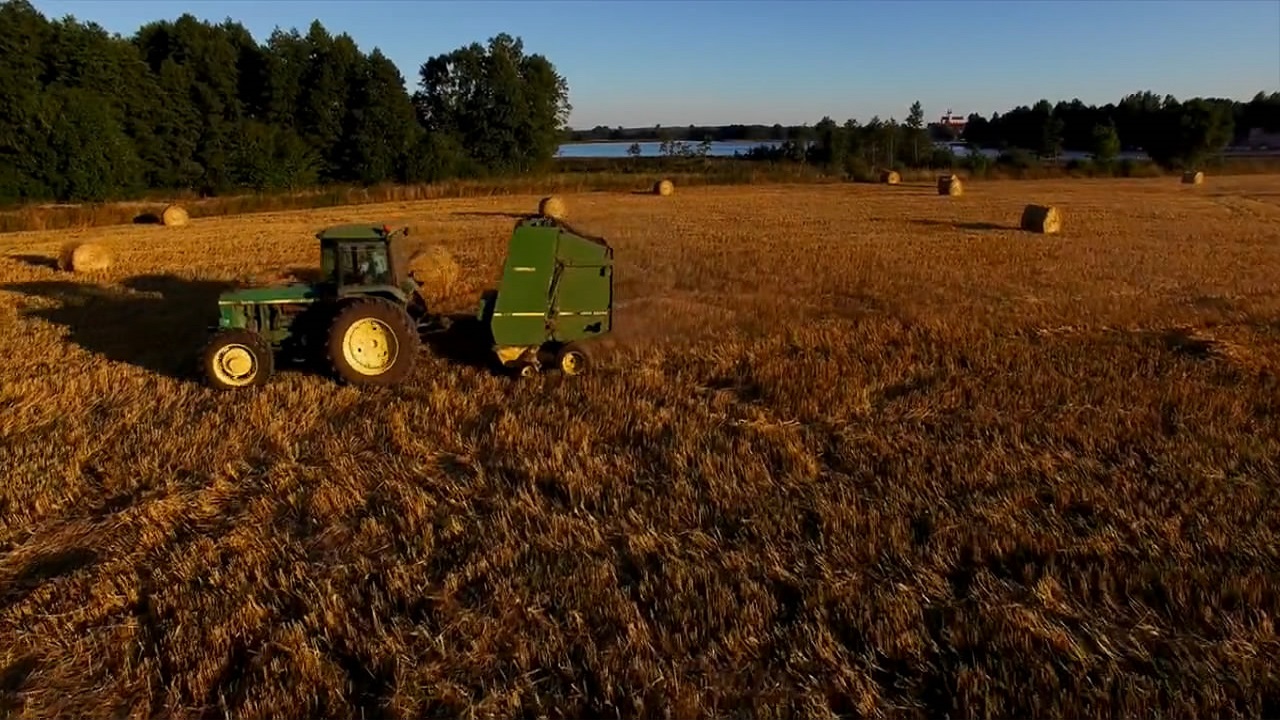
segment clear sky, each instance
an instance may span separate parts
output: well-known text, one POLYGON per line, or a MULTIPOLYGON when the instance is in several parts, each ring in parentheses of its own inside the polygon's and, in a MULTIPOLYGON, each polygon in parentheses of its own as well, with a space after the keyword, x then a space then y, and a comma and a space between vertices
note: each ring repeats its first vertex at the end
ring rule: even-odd
POLYGON ((1106 103, 1141 89, 1183 97, 1202 95, 1247 99, 1260 90, 1280 92, 1280 0, 1190 2, 1174 0, 1052 2, 1043 0, 873 2, 869 0, 713 0, 628 2, 624 0, 461 2, 422 0, 32 0, 45 15, 95 21, 111 31, 129 35, 147 20, 175 18, 184 12, 209 20, 238 19, 261 41, 276 27, 305 29, 316 18, 333 34, 348 32, 365 51, 376 46, 398 64, 410 85, 416 85, 419 66, 429 57, 504 32, 524 38, 526 51, 547 55, 569 83, 573 127, 757 123, 814 123, 826 114, 838 120, 904 117, 911 102, 920 99, 929 120, 947 111, 988 114, 1044 98, 1106 103))

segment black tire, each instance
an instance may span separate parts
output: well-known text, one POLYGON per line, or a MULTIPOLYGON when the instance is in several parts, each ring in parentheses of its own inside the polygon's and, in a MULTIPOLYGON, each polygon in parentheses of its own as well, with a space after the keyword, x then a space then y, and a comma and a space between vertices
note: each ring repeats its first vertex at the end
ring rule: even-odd
POLYGON ((268 342, 257 333, 242 329, 231 329, 217 332, 203 350, 201 358, 201 371, 212 388, 223 390, 263 386, 274 372, 274 354, 268 342), (244 356, 234 350, 246 351, 251 365, 250 369, 242 371, 236 365, 243 362, 244 356))
MULTIPOLYGON (((408 378, 416 364, 420 342, 415 325, 403 307, 382 298, 363 298, 354 301, 341 308, 331 324, 326 342, 327 357, 334 372, 340 381, 354 385, 373 385, 386 386, 398 384, 408 378), (382 358, 377 345, 370 348, 370 363, 363 369, 344 352, 344 344, 347 332, 361 320, 374 320, 381 329, 389 330, 396 346, 389 349, 392 356, 385 367, 377 367, 377 361, 382 358)), ((355 361, 364 354, 364 348, 352 348, 355 361)))
POLYGON ((555 366, 563 374, 569 376, 577 376, 587 374, 591 367, 591 359, 583 346, 577 343, 569 343, 557 349, 555 366))

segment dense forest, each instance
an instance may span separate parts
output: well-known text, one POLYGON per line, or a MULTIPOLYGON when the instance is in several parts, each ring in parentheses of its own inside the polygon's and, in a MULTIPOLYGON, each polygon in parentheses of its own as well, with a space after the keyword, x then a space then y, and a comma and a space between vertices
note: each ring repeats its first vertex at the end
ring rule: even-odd
MULTIPOLYGON (((762 146, 746 154, 749 159, 813 162, 846 168, 849 164, 939 166, 957 161, 934 144, 946 131, 926 122, 918 102, 906 111, 905 119, 835 122, 825 117, 814 126, 738 125, 719 127, 570 130, 568 84, 544 55, 526 53, 520 39, 506 34, 425 59, 412 86, 378 48, 363 52, 348 34, 333 35, 317 21, 305 32, 277 30, 260 42, 237 22, 208 23, 187 15, 142 26, 129 38, 109 33, 95 23, 46 18, 26 0, 0 1, 0 202, 93 201, 133 197, 153 190, 187 190, 212 195, 241 191, 291 190, 326 184, 412 183, 535 172, 549 167, 563 141, 665 139, 670 153, 682 142, 713 140, 784 141, 777 147, 762 146)), ((1280 93, 1260 94, 1249 102, 1199 98, 1183 101, 1147 92, 1099 108, 1076 102, 1041 103, 985 118, 972 114, 961 140, 976 146, 1020 149, 1043 156, 1083 149, 1102 158, 1138 147, 1166 166, 1194 164, 1255 127, 1280 131, 1280 93)))
POLYGON ((189 16, 144 25, 129 39, 73 19, 48 20, 25 0, 0 3, 0 202, 53 199, 78 202, 127 197, 152 189, 188 189, 212 195, 240 188, 259 190, 293 189, 328 183, 428 182, 451 177, 527 172, 553 159, 570 111, 567 84, 544 56, 525 53, 521 41, 504 34, 424 61, 415 92, 410 93, 398 68, 376 48, 365 54, 347 34, 333 35, 316 21, 305 34, 277 30, 261 44, 239 23, 210 24, 189 16))

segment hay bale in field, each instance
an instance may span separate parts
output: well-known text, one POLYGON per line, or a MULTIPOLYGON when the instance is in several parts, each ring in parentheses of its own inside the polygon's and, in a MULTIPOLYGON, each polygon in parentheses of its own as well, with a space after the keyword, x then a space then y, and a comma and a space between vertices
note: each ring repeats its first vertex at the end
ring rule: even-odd
POLYGON ((539 204, 539 214, 543 216, 558 219, 563 218, 567 216, 567 209, 562 199, 555 195, 544 197, 539 204))
POLYGON ((1060 232, 1062 223, 1062 215, 1058 208, 1051 206, 1045 206, 1030 204, 1025 206, 1021 217, 1020 226, 1022 230, 1044 234, 1052 234, 1060 232))
POLYGON ((960 181, 960 175, 938 175, 938 195, 964 195, 964 183, 960 181))
POLYGON ((460 275, 460 267, 448 251, 440 246, 429 245, 418 249, 410 257, 407 264, 408 274, 419 284, 418 293, 429 302, 448 297, 460 275))
POLYGON ((1199 171, 1187 171, 1183 173, 1182 182, 1184 184, 1198 185, 1203 184, 1205 177, 1203 172, 1199 171))
POLYGON ((900 175, 898 172, 890 170, 885 170, 880 173, 880 181, 881 183, 894 185, 899 184, 901 180, 900 175))
POLYGON ((179 226, 187 224, 189 220, 189 214, 185 209, 177 205, 170 205, 165 207, 161 215, 161 220, 164 226, 179 226))
POLYGON ((674 190, 674 185, 669 179, 663 179, 654 184, 653 193, 660 196, 669 196, 673 194, 674 190))
POLYGON ((70 272, 85 273, 105 271, 110 267, 112 260, 110 253, 105 247, 92 243, 82 243, 73 241, 64 245, 60 251, 58 261, 59 269, 70 272))

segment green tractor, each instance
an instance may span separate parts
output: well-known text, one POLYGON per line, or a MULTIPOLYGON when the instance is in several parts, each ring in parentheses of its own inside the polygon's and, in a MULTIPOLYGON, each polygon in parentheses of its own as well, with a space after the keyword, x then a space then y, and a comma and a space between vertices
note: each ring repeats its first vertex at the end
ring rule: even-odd
MULTIPOLYGON (((322 278, 317 282, 237 289, 222 294, 218 301, 218 323, 201 357, 204 376, 213 387, 224 390, 265 384, 275 369, 277 356, 325 362, 339 381, 354 385, 395 385, 409 378, 417 362, 424 332, 449 325, 447 318, 433 314, 408 271, 407 228, 392 229, 386 225, 354 224, 331 227, 318 233, 322 278)), ((528 377, 550 365, 570 376, 584 373, 590 362, 583 342, 612 330, 613 286, 613 250, 605 240, 579 233, 551 217, 533 216, 519 220, 510 238, 507 257, 498 288, 484 293, 476 316, 493 357, 502 368, 528 377)))

